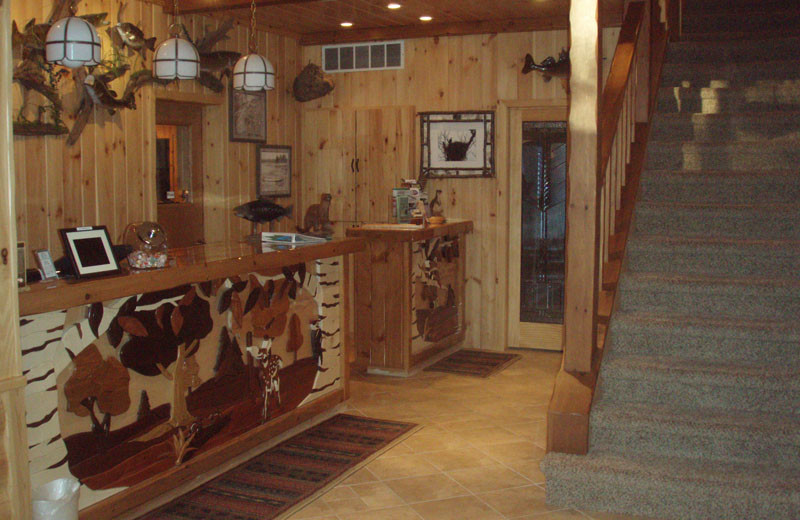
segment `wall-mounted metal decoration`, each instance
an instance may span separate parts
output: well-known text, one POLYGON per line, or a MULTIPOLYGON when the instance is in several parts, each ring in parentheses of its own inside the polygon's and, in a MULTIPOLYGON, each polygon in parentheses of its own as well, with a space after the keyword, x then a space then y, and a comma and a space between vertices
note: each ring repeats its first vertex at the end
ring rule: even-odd
POLYGON ((494 177, 494 111, 475 111, 473 112, 420 112, 421 128, 421 165, 420 174, 421 184, 428 178, 494 177))

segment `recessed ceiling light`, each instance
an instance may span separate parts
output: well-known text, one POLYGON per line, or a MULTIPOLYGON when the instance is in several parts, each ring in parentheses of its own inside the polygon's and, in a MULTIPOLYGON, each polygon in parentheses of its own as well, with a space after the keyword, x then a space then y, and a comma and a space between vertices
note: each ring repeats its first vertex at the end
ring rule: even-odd
POLYGON ((401 4, 393 2, 394 3, 389 3, 387 6, 388 9, 398 9, 402 7, 401 4))
POLYGON ((347 21, 345 22, 341 22, 340 24, 341 26, 346 28, 354 26, 352 22, 347 22, 347 21))
POLYGON ((422 15, 424 16, 420 16, 419 19, 424 22, 428 22, 432 20, 433 19, 432 17, 427 15, 422 15))

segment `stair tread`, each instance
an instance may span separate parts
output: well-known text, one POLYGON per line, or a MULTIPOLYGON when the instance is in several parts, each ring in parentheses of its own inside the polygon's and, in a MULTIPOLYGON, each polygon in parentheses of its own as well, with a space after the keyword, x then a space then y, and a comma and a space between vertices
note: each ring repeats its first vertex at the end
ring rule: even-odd
POLYGON ((610 404, 600 403, 591 411, 595 417, 616 428, 626 423, 636 423, 653 426, 671 431, 694 432, 698 435, 712 435, 711 429, 732 432, 739 432, 745 430, 762 434, 781 434, 794 437, 800 443, 800 416, 794 414, 724 409, 679 409, 671 406, 652 404, 628 403, 622 408, 617 403, 610 404))
POLYGON ((701 247, 707 245, 732 246, 757 248, 796 249, 800 252, 800 240, 786 239, 735 238, 731 237, 703 236, 665 235, 638 233, 631 236, 627 247, 649 247, 661 245, 683 245, 688 246, 693 245, 701 247))
POLYGON ((611 452, 593 450, 584 456, 579 456, 560 454, 549 454, 542 463, 545 473, 566 466, 573 467, 582 467, 594 473, 614 473, 638 479, 644 474, 650 478, 690 481, 695 486, 702 482, 722 485, 738 495, 745 490, 753 491, 757 489, 759 493, 769 492, 782 493, 792 492, 796 495, 800 495, 800 469, 779 467, 768 465, 716 462, 710 465, 708 461, 689 458, 661 457, 655 455, 621 456, 611 452))
POLYGON ((777 177, 785 177, 788 179, 796 179, 800 184, 800 173, 796 170, 786 169, 766 170, 740 170, 718 169, 689 170, 683 169, 660 169, 650 168, 645 170, 648 174, 643 176, 642 182, 652 181, 661 176, 670 176, 693 177, 704 179, 710 176, 717 177, 728 177, 735 178, 752 177, 756 179, 763 175, 767 175, 777 177))
POLYGON ((771 212, 800 211, 800 203, 775 203, 771 202, 763 203, 751 203, 747 204, 733 203, 684 202, 640 201, 638 206, 642 208, 661 208, 684 209, 716 209, 729 211, 742 210, 753 210, 771 212))
POLYGON ((627 379, 638 379, 635 375, 647 375, 648 379, 673 381, 679 377, 683 378, 685 382, 698 382, 723 386, 761 386, 769 388, 800 388, 800 364, 767 365, 740 361, 736 362, 689 359, 673 356, 647 355, 626 355, 604 359, 604 371, 600 375, 606 377, 620 377, 620 372, 628 375, 627 379))
POLYGON ((713 327, 722 335, 725 329, 732 332, 747 332, 756 331, 761 334, 790 339, 800 339, 800 324, 793 321, 749 318, 731 318, 719 316, 706 317, 694 315, 678 314, 651 313, 639 311, 633 311, 623 312, 615 312, 614 319, 618 322, 623 323, 627 321, 642 324, 672 326, 684 329, 691 327, 713 327))
POLYGON ((697 286, 701 285, 715 287, 743 287, 776 289, 783 288, 800 288, 800 279, 792 277, 782 278, 773 277, 733 276, 718 276, 697 274, 648 272, 626 272, 623 279, 628 286, 645 282, 664 283, 676 288, 681 285, 690 286, 697 286))

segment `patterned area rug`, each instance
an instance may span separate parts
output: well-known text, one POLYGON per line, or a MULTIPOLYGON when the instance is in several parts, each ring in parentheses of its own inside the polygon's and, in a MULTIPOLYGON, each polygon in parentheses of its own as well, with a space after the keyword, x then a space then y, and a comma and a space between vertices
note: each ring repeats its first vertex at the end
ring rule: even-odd
POLYGON ((302 502, 335 484, 386 449, 417 429, 416 424, 375 419, 344 414, 339 414, 297 435, 153 512, 143 516, 139 520, 266 520, 281 517, 300 508, 302 502))
POLYGON ((504 353, 467 349, 462 349, 448 356, 426 368, 425 371, 430 371, 445 372, 463 375, 485 378, 504 369, 511 364, 518 360, 521 356, 517 354, 504 353))

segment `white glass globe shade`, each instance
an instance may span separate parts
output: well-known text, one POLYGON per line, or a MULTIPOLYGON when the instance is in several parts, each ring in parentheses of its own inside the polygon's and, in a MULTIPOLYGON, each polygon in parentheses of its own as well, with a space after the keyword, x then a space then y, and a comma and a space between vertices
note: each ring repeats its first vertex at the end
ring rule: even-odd
POLYGON ((47 33, 45 46, 46 60, 69 68, 77 68, 83 66, 94 66, 99 64, 101 60, 101 47, 100 40, 94 27, 84 19, 77 17, 69 17, 60 20, 53 24, 47 33))
POLYGON ((233 89, 250 91, 271 90, 275 88, 275 75, 274 68, 269 60, 258 54, 253 53, 242 57, 236 63, 234 67, 233 78, 233 89))
POLYGON ((153 61, 153 73, 156 78, 165 80, 182 79, 196 79, 199 75, 200 64, 199 55, 196 49, 192 43, 180 37, 173 37, 161 43, 156 49, 153 61))

